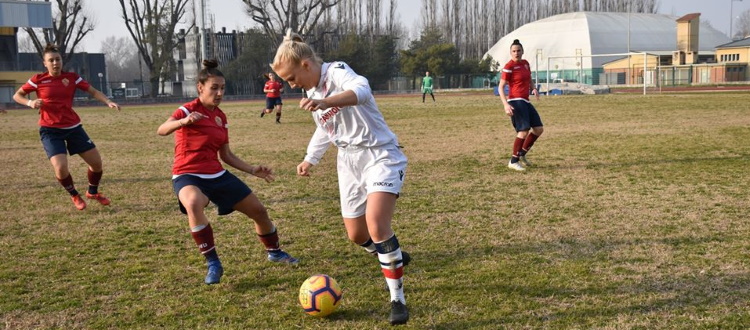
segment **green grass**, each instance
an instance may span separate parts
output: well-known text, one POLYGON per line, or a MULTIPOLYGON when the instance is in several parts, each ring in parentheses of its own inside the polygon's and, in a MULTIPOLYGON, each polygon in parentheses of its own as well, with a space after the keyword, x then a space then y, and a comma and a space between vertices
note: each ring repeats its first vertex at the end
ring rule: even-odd
MULTIPOLYGON (((750 157, 750 110, 746 93, 716 93, 657 95, 557 96, 534 102, 545 123, 545 132, 528 157, 537 165, 522 174, 506 168, 514 133, 497 97, 484 94, 437 94, 438 104, 422 104, 420 96, 377 98, 391 129, 396 132, 410 161, 394 224, 401 244, 415 259, 406 270, 406 295, 412 318, 406 328, 454 329, 539 328, 743 328, 750 324, 750 224, 747 219, 750 185, 747 174, 750 157)), ((179 106, 126 106, 120 113, 101 107, 76 109, 103 156, 106 168, 101 190, 114 200, 111 207, 90 204, 84 212, 76 211, 55 177, 38 140, 36 111, 11 111, 0 116, 0 153, 4 193, 0 205, 0 328, 194 328, 275 329, 310 328, 364 329, 387 328, 388 297, 377 262, 348 240, 339 216, 334 149, 330 149, 310 178, 296 177, 295 171, 315 126, 307 113, 294 107, 297 101, 287 96, 282 125, 275 125, 272 118, 259 118, 260 102, 231 102, 221 105, 229 117, 231 149, 248 163, 271 165, 278 179, 271 184, 234 170, 259 195, 277 224, 283 247, 303 260, 298 268, 269 263, 248 219, 237 214, 219 218, 212 207, 208 211, 227 273, 219 286, 202 285, 206 267, 189 234, 185 217, 179 213, 169 180, 174 138, 155 135, 156 128, 179 106), (328 318, 318 319, 303 314, 297 303, 297 290, 305 278, 318 272, 334 276, 345 291, 342 307, 328 318)), ((79 157, 70 157, 70 169, 80 190, 85 189, 85 165, 79 157)))

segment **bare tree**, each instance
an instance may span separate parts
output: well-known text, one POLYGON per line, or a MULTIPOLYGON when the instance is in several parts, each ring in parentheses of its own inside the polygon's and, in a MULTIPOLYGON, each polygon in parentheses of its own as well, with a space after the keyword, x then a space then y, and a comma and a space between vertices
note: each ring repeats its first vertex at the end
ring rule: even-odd
MULTIPOLYGON (((28 28, 24 28, 40 57, 43 57, 43 51, 47 43, 57 45, 64 63, 67 63, 78 45, 89 32, 93 31, 94 25, 84 11, 83 4, 83 0, 56 0, 56 15, 53 19, 53 27, 40 29, 28 28)), ((46 3, 51 1, 45 0, 46 3)))
MULTIPOLYGON (((118 0, 120 4, 123 18, 129 33, 132 38, 145 65, 149 72, 149 78, 151 89, 151 96, 157 96, 160 79, 166 78, 174 67, 173 51, 177 47, 175 30, 178 23, 182 23, 183 18, 186 13, 186 7, 191 0, 118 0)), ((187 29, 192 29, 195 25, 194 19, 187 29)))
POLYGON ((132 81, 136 79, 140 79, 143 74, 139 72, 140 68, 139 63, 140 59, 138 51, 131 38, 125 37, 119 37, 111 36, 103 40, 101 46, 102 51, 105 55, 108 78, 110 82, 121 82, 132 81))
POLYGON ((730 37, 737 37, 744 38, 750 36, 750 10, 746 10, 741 13, 735 22, 734 27, 734 36, 730 37))
POLYGON ((304 35, 311 31, 316 30, 318 22, 327 11, 339 4, 343 0, 242 0, 247 6, 247 12, 253 21, 259 23, 267 36, 272 39, 272 41, 276 47, 279 43, 277 36, 284 35, 286 29, 291 28, 294 32, 304 35))

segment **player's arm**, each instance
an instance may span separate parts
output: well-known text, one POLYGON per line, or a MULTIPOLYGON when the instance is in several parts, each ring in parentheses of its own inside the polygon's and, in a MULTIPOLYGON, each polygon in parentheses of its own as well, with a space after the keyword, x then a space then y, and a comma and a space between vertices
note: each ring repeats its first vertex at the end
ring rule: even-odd
POLYGON ((185 126, 191 125, 195 122, 207 117, 199 112, 191 112, 188 116, 180 118, 170 117, 162 124, 161 124, 157 130, 157 134, 162 136, 166 136, 181 128, 185 126))
POLYGON ((530 85, 529 89, 530 93, 531 94, 536 96, 536 99, 539 99, 539 95, 538 91, 534 82, 534 80, 530 80, 530 85))
POLYGON ((91 85, 87 91, 93 98, 105 104, 110 108, 115 108, 119 111, 120 110, 120 106, 116 103, 112 101, 105 95, 101 92, 92 86, 91 85))
POLYGON ((16 103, 33 108, 39 108, 43 105, 43 100, 40 99, 32 100, 26 96, 29 95, 22 89, 24 88, 19 88, 14 95, 13 98, 16 103))
POLYGON ((327 150, 330 146, 330 141, 324 129, 317 127, 315 132, 308 145, 306 154, 303 161, 297 167, 297 174, 301 176, 309 176, 309 169, 313 166, 318 164, 327 150))
POLYGON ((239 170, 261 178, 269 182, 274 181, 274 177, 273 172, 271 168, 266 166, 260 165, 253 166, 248 164, 233 153, 229 147, 229 144, 225 144, 220 147, 219 151, 219 155, 222 161, 227 164, 239 170))
POLYGON ((505 94, 505 86, 508 85, 508 81, 504 79, 501 79, 498 88, 498 93, 501 99, 505 113, 509 116, 513 116, 513 108, 508 102, 507 96, 505 94))

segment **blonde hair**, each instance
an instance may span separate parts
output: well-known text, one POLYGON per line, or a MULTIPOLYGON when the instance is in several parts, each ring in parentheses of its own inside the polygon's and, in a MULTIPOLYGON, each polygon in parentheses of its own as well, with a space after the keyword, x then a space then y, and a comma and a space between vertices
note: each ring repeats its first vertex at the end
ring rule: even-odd
POLYGON ((299 65, 303 60, 310 59, 318 64, 322 64, 323 62, 314 51, 311 46, 304 42, 299 34, 293 33, 291 29, 287 29, 287 32, 282 42, 279 46, 273 62, 270 66, 275 71, 282 65, 290 64, 295 65, 299 65))

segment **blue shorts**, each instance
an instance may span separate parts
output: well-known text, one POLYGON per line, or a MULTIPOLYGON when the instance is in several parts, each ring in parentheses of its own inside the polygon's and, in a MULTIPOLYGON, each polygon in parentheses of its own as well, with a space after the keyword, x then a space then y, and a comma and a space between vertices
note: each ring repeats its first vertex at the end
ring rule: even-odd
POLYGON ((272 109, 276 106, 274 105, 281 105, 283 104, 281 98, 282 97, 267 97, 266 100, 266 109, 272 109))
POLYGON ((71 129, 65 129, 46 127, 40 127, 39 132, 42 143, 48 158, 50 158, 58 154, 65 154, 66 150, 71 156, 77 154, 96 148, 96 147, 83 128, 81 124, 71 129))
MULTIPOLYGON (((218 215, 226 215, 232 213, 236 204, 252 193, 252 191, 247 185, 234 175, 227 171, 222 175, 213 179, 206 179, 187 174, 178 177, 172 180, 174 193, 179 196, 179 191, 184 187, 190 185, 198 187, 205 196, 218 207, 218 215)), ((180 210, 184 215, 188 212, 180 201, 178 196, 178 201, 180 210)))
POLYGON ((537 111, 531 103, 524 100, 513 100, 508 102, 513 108, 514 113, 511 119, 512 124, 517 132, 530 130, 530 128, 544 126, 537 111))

